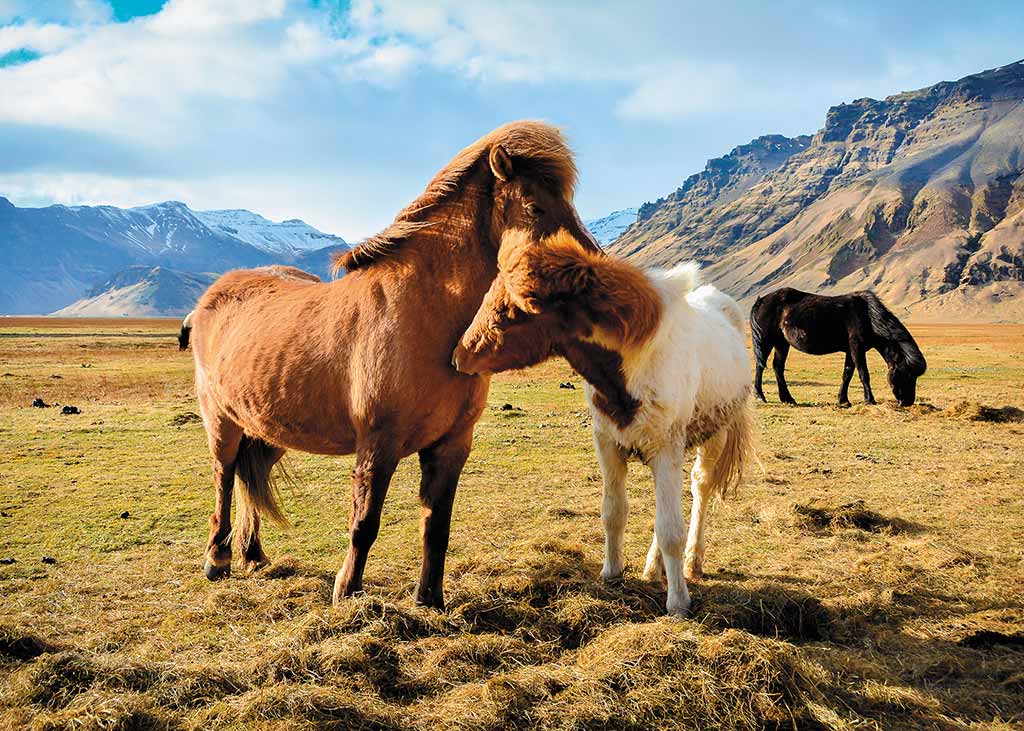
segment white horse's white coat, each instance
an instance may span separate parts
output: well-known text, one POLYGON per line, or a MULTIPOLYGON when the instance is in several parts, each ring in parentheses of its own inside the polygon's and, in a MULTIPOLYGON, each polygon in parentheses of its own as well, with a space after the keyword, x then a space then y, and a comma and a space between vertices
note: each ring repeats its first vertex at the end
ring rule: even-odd
POLYGON ((625 482, 627 457, 638 454, 652 470, 656 494, 655 533, 644 572, 645 578, 658 578, 664 570, 668 585, 667 612, 683 616, 691 605, 683 567, 685 541, 685 574, 692 579, 700 578, 704 546, 704 526, 708 505, 738 481, 746 463, 753 455, 753 424, 749 408, 750 370, 743 327, 744 315, 735 301, 710 285, 699 286, 696 265, 682 265, 669 270, 649 270, 645 272, 663 300, 664 312, 656 332, 638 347, 625 347, 606 333, 597 332, 593 340, 621 354, 626 388, 641 404, 632 422, 622 429, 594 405, 594 388, 587 383, 585 391, 593 420, 593 437, 603 476, 602 520, 607 538, 602 578, 617 578, 624 569, 623 539, 628 510, 625 482), (680 503, 686 447, 697 447, 697 456, 691 475, 693 504, 689 534, 680 503))

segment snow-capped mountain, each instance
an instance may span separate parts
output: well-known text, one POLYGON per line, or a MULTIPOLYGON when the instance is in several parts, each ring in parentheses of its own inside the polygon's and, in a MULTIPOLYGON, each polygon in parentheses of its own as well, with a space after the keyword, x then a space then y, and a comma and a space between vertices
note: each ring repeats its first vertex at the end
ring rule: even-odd
POLYGON ((328 246, 342 245, 346 243, 341 237, 324 233, 297 218, 275 223, 258 214, 242 209, 220 210, 196 211, 194 216, 211 229, 243 241, 265 252, 277 254, 292 254, 304 251, 311 251, 328 246))
POLYGON ((638 208, 625 208, 598 219, 592 219, 584 223, 602 246, 607 246, 613 242, 631 225, 638 219, 638 208))
POLYGON ((20 208, 0 196, 0 314, 37 314, 59 310, 86 296, 92 289, 133 265, 158 266, 185 273, 219 273, 235 268, 281 263, 305 267, 325 277, 329 253, 348 248, 342 238, 323 233, 301 222, 290 221, 278 224, 246 211, 218 212, 198 214, 182 202, 172 201, 127 209, 110 206, 50 206, 43 208, 20 208), (231 226, 231 222, 246 222, 246 226, 231 226))

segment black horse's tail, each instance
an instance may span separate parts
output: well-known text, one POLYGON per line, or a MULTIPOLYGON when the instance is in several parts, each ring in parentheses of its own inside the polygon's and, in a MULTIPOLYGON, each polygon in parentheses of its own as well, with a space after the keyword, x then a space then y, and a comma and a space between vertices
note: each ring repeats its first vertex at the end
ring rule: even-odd
POLYGON ((918 377, 926 371, 927 363, 911 334, 898 318, 889 310, 873 292, 866 291, 859 293, 867 305, 871 326, 876 337, 896 343, 902 355, 903 366, 918 377))
POLYGON ((193 318, 195 311, 195 309, 187 314, 183 320, 178 338, 179 346, 179 350, 183 351, 187 349, 189 345, 193 318))
POLYGON ((759 321, 760 309, 764 298, 758 298, 755 302, 751 309, 749 320, 753 350, 757 366, 765 367, 767 363, 767 358, 771 348, 766 340, 764 329, 759 321))

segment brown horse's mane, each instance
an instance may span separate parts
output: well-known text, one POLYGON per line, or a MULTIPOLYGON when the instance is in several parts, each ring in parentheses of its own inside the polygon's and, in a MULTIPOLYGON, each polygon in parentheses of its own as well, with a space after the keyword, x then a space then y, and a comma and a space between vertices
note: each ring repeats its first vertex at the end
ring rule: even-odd
POLYGON ((495 145, 500 145, 511 158, 517 174, 522 174, 541 181, 560 191, 567 200, 572 200, 577 178, 577 172, 572 153, 558 129, 543 122, 526 120, 509 123, 496 129, 462 150, 432 179, 423 193, 401 211, 387 228, 351 249, 334 256, 333 271, 359 269, 388 256, 410 238, 439 222, 439 207, 464 188, 472 171, 495 145))

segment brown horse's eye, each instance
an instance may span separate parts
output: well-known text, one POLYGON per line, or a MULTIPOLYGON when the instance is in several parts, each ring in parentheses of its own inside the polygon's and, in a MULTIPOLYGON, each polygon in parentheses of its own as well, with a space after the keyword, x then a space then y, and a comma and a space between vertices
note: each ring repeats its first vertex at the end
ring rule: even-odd
POLYGON ((544 210, 539 206, 533 202, 529 202, 526 206, 527 210, 532 216, 537 217, 544 215, 544 210))

